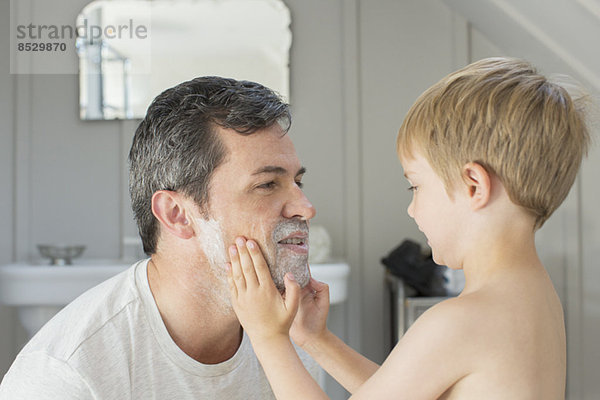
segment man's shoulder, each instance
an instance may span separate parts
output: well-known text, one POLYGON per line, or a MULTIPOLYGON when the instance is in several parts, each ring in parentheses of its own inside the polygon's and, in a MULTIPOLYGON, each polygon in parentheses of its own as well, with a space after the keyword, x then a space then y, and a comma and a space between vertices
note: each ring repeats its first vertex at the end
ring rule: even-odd
POLYGON ((74 300, 55 315, 30 341, 21 352, 25 354, 31 352, 43 351, 49 355, 60 360, 66 360, 86 342, 95 335, 100 335, 109 325, 113 330, 115 325, 110 323, 120 318, 124 311, 136 305, 139 299, 135 284, 135 270, 137 263, 128 269, 90 289, 74 300))

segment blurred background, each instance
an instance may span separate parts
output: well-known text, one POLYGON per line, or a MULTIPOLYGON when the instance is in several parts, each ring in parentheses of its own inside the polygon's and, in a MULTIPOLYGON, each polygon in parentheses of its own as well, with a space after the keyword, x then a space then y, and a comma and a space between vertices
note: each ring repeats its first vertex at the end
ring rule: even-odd
MULTIPOLYGON (((294 118, 290 135, 307 170, 305 191, 318 211, 314 223, 324 226, 330 234, 333 256, 346 261, 351 269, 341 335, 350 345, 380 363, 389 351, 389 314, 381 258, 407 237, 425 245, 424 238, 406 213, 410 197, 395 151, 395 136, 407 110, 420 93, 448 73, 483 57, 508 55, 528 59, 544 73, 565 73, 573 76, 598 97, 600 91, 600 0, 285 0, 291 39, 288 76, 278 77, 288 94, 294 118)), ((126 156, 139 119, 82 120, 77 52, 73 52, 65 59, 72 73, 10 73, 12 20, 48 18, 53 23, 74 25, 88 0, 64 0, 60 2, 0 0, 0 188, 0 265, 37 258, 37 243, 84 244, 86 258, 117 258, 141 256, 129 205, 126 156)), ((568 399, 600 399, 600 212, 598 208, 600 161, 597 124, 594 145, 567 200, 538 234, 539 251, 561 297, 566 314, 568 341, 568 399)), ((27 338, 13 308, 0 305, 0 377, 6 370, 27 338)), ((188 54, 197 51, 195 44, 216 39, 208 34, 200 38, 187 37, 181 42, 188 54)), ((195 63, 153 50, 153 56, 165 58, 172 67, 195 63)), ((46 61, 33 59, 28 67, 42 71, 46 61)))

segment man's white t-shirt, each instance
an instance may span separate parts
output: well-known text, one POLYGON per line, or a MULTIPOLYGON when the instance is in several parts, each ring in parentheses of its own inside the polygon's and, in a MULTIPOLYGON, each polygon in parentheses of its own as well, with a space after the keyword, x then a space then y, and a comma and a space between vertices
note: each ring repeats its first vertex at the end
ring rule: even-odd
MULTIPOLYGON (((147 260, 134 264, 131 268, 88 291, 63 309, 38 332, 19 354, 0 385, 0 400, 112 399, 116 400, 137 399, 181 400, 192 399, 274 399, 272 391, 247 336, 243 335, 241 346, 233 357, 223 363, 212 365, 201 364, 184 353, 172 340, 161 318, 149 287, 147 276, 147 260)), ((297 349, 302 360, 313 377, 317 378, 320 370, 314 361, 301 349, 297 349)))

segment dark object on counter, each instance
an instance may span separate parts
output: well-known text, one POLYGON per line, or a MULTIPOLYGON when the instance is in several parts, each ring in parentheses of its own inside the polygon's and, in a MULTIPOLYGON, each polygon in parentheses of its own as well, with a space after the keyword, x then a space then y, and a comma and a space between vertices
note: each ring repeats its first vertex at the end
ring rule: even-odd
POLYGON ((440 266, 435 263, 430 255, 424 255, 419 244, 410 240, 405 240, 397 247, 391 251, 387 257, 381 259, 381 261, 389 272, 395 276, 399 277, 404 283, 417 291, 417 296, 435 297, 442 296, 446 296, 447 292, 444 286, 444 278, 443 273, 446 267, 440 266))

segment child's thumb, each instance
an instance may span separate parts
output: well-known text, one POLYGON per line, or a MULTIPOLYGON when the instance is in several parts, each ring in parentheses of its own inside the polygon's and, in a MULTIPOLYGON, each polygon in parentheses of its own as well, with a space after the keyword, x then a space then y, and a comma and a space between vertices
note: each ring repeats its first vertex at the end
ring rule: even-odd
POLYGON ((287 310, 291 312, 294 317, 299 305, 300 291, 300 287, 298 283, 292 273, 287 273, 284 278, 285 288, 286 288, 285 299, 285 305, 287 310))

